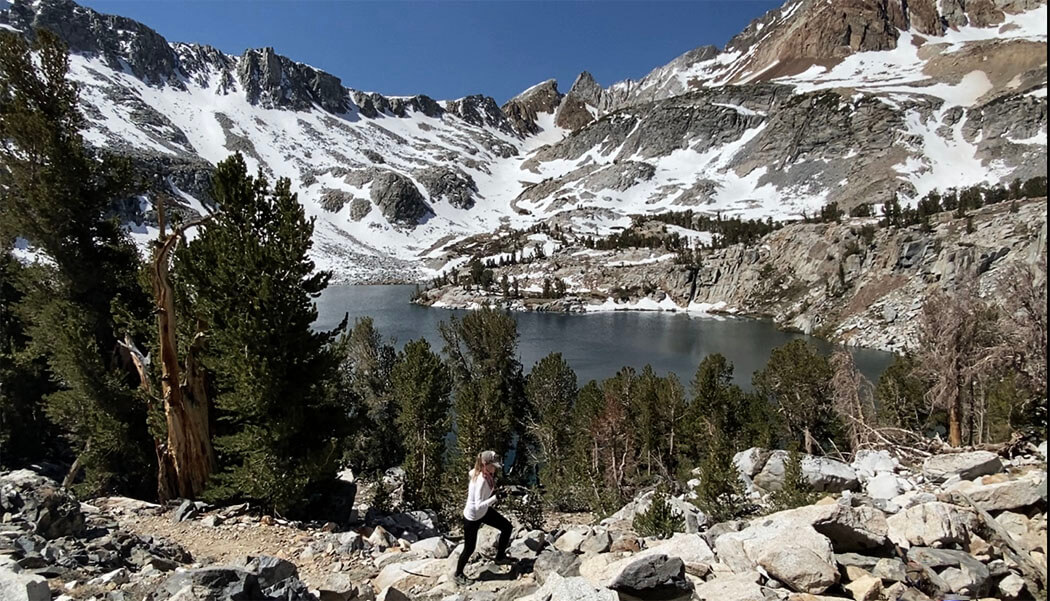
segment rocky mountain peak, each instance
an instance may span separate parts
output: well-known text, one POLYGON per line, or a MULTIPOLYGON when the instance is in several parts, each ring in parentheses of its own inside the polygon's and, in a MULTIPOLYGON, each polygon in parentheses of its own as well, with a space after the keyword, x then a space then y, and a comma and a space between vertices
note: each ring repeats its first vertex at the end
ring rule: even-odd
POLYGON ((446 108, 449 112, 474 125, 481 127, 489 127, 510 133, 514 132, 511 124, 504 115, 500 108, 492 97, 478 94, 468 96, 457 100, 446 102, 446 108))
POLYGON ((597 106, 600 100, 603 89, 588 71, 582 71, 574 82, 568 93, 577 97, 593 106, 597 106))
POLYGON ((315 103, 330 113, 342 113, 350 108, 348 95, 339 78, 304 64, 295 62, 276 53, 272 47, 248 50, 239 58, 237 70, 238 78, 247 95, 249 102, 269 108, 284 108, 294 110, 307 110, 315 103))
POLYGON ((588 71, 583 71, 576 79, 569 91, 564 98, 555 115, 555 124, 559 127, 572 130, 578 129, 593 121, 600 107, 604 90, 588 71))
POLYGON ((100 56, 114 69, 122 69, 121 61, 125 62, 135 76, 147 83, 155 85, 179 85, 177 77, 178 59, 166 40, 154 30, 134 20, 114 15, 103 15, 69 0, 15 0, 7 11, 0 11, 0 22, 30 34, 37 29, 48 29, 64 40, 72 52, 100 56))
POLYGON ((501 108, 514 129, 521 135, 535 134, 540 130, 536 122, 537 116, 541 113, 555 113, 563 97, 558 88, 556 79, 550 79, 529 88, 508 101, 501 108))
POLYGON ((742 56, 726 82, 760 81, 800 73, 814 65, 830 66, 855 53, 896 49, 900 31, 912 31, 923 36, 942 36, 949 30, 965 26, 986 27, 1002 24, 1008 14, 1015 14, 1036 8, 1046 0, 945 0, 795 0, 756 19, 742 32, 730 40, 724 51, 742 56))

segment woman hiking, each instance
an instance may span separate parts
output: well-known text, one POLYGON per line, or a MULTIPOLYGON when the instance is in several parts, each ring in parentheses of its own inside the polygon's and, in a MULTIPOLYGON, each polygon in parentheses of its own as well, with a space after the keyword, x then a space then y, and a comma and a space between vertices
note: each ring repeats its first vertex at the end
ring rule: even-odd
POLYGON ((467 498, 463 513, 464 517, 464 549, 459 557, 454 579, 457 584, 464 585, 470 583, 463 570, 476 548, 478 533, 482 523, 491 526, 499 530, 500 534, 495 562, 504 566, 513 562, 506 555, 512 531, 511 523, 490 506, 497 500, 493 493, 495 486, 493 475, 500 463, 498 455, 489 449, 478 454, 474 467, 469 473, 469 484, 467 498))

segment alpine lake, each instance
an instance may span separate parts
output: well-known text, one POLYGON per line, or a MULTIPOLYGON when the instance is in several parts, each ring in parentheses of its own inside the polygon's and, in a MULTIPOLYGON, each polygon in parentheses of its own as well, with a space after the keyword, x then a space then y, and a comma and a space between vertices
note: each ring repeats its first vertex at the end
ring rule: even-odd
MULTIPOLYGON (((773 349, 797 338, 809 339, 823 352, 830 353, 834 346, 823 340, 797 333, 782 331, 770 322, 750 318, 716 317, 678 312, 619 311, 596 313, 511 312, 517 323, 519 358, 527 374, 538 360, 553 352, 559 352, 577 374, 580 387, 591 379, 600 381, 613 376, 621 367, 630 366, 639 371, 646 365, 651 365, 658 375, 676 374, 688 391, 699 362, 707 355, 719 352, 734 364, 736 384, 750 390, 753 373, 765 365, 773 349)), ((438 353, 443 346, 438 324, 453 317, 462 318, 468 311, 425 307, 410 302, 415 287, 410 285, 332 285, 317 299, 318 315, 315 327, 322 330, 335 328, 347 313, 351 327, 357 318, 369 316, 384 340, 399 349, 407 342, 423 336, 438 353)), ((874 383, 894 359, 891 353, 868 349, 851 348, 858 370, 874 383)))

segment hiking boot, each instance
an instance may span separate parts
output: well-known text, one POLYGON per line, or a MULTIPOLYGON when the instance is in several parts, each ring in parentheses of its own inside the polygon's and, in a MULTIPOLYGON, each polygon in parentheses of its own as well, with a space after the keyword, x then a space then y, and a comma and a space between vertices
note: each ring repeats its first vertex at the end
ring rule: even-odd
POLYGON ((512 566, 516 565, 517 561, 516 560, 506 556, 502 557, 498 557, 494 558, 493 562, 497 565, 504 566, 512 566))
POLYGON ((453 580, 456 585, 460 587, 466 587, 471 584, 471 580, 467 578, 464 574, 454 574, 453 580))

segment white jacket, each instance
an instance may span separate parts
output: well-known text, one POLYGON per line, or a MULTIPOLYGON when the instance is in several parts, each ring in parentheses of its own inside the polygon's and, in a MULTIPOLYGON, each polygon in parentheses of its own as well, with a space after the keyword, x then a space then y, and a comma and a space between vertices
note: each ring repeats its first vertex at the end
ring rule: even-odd
POLYGON ((470 472, 470 481, 467 498, 463 513, 466 520, 473 521, 480 520, 486 514, 489 507, 497 498, 493 496, 493 490, 490 486, 486 478, 482 475, 475 476, 473 468, 470 472))

